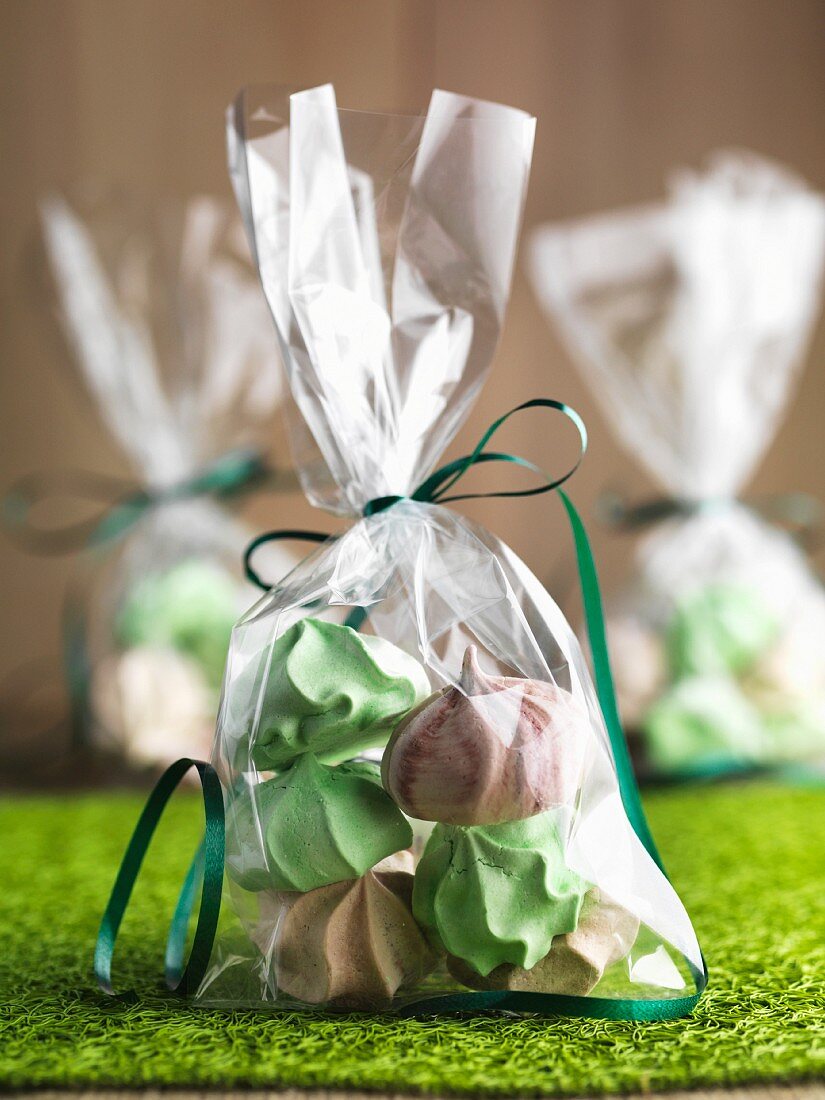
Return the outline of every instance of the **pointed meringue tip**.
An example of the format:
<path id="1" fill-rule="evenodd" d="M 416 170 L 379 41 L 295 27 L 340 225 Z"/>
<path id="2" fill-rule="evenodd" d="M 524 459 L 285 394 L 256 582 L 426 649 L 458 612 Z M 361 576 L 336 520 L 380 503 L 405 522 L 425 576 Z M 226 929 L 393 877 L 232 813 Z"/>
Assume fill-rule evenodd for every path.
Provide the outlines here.
<path id="1" fill-rule="evenodd" d="M 482 693 L 488 678 L 485 675 L 479 664 L 477 647 L 472 644 L 467 647 L 464 655 L 458 687 L 465 695 L 469 696 Z"/>

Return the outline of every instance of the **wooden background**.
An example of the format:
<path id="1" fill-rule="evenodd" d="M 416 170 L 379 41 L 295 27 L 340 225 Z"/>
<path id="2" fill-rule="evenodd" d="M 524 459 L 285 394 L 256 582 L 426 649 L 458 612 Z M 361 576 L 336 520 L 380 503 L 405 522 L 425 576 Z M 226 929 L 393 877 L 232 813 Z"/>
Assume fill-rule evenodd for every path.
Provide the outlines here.
<path id="1" fill-rule="evenodd" d="M 382 109 L 423 109 L 433 86 L 506 102 L 536 114 L 538 129 L 525 226 L 661 196 L 664 174 L 674 165 L 698 165 L 710 150 L 735 144 L 777 158 L 825 190 L 825 2 L 821 0 L 212 0 L 2 0 L 0 7 L 2 127 L 0 290 L 2 347 L 0 488 L 27 471 L 65 465 L 127 472 L 123 458 L 101 428 L 58 347 L 44 332 L 42 310 L 26 275 L 38 194 L 91 178 L 144 194 L 229 193 L 224 160 L 223 109 L 240 86 L 257 80 L 310 85 L 332 80 L 343 106 Z M 619 449 L 536 305 L 522 272 L 518 270 L 504 337 L 490 383 L 455 446 L 465 448 L 500 409 L 537 394 L 557 396 L 579 407 L 591 426 L 591 451 L 575 483 L 574 496 L 587 512 L 607 478 L 643 492 L 644 476 Z M 0 675 L 35 657 L 57 652 L 58 611 L 71 562 L 29 559 L 2 540 L 0 544 Z M 825 328 L 820 324 L 799 396 L 755 482 L 759 490 L 797 489 L 820 492 L 825 443 Z M 483 502 L 465 510 L 504 535 L 544 579 L 555 576 L 570 547 L 557 505 L 525 502 Z M 296 493 L 277 502 L 262 500 L 246 509 L 256 528 L 324 523 Z M 538 421 L 517 432 L 519 447 L 550 468 L 570 455 Z M 617 582 L 627 561 L 628 543 L 594 531 L 606 583 Z M 274 426 L 273 447 L 284 455 L 282 432 Z"/>

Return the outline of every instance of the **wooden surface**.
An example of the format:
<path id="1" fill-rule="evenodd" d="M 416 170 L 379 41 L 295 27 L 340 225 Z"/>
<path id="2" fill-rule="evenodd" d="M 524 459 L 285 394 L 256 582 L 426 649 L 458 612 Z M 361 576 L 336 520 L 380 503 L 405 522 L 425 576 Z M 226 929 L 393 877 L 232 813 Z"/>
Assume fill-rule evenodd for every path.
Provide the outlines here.
<path id="1" fill-rule="evenodd" d="M 74 379 L 61 344 L 49 336 L 45 304 L 33 290 L 30 266 L 38 197 L 47 189 L 92 180 L 144 194 L 188 195 L 202 190 L 228 195 L 222 111 L 239 87 L 253 81 L 271 81 L 305 85 L 333 80 L 343 106 L 420 109 L 435 86 L 510 103 L 537 114 L 538 126 L 525 226 L 657 198 L 673 165 L 697 165 L 714 148 L 739 145 L 779 159 L 825 190 L 825 2 L 821 0 L 667 0 L 358 0 L 3 0 L 0 9 L 3 168 L 0 185 L 3 248 L 0 254 L 0 490 L 25 472 L 63 465 L 127 473 L 127 466 Z M 518 269 L 504 337 L 492 376 L 458 443 L 466 448 L 500 410 L 539 393 L 564 399 L 579 408 L 590 425 L 591 451 L 575 482 L 575 497 L 586 513 L 606 480 L 647 490 L 644 477 L 605 430 L 605 423 L 536 305 L 523 273 Z M 1 676 L 27 660 L 57 653 L 59 603 L 72 565 L 66 560 L 31 560 L 0 538 Z M 801 393 L 753 487 L 758 491 L 822 489 L 825 331 L 821 324 Z M 505 536 L 543 580 L 551 579 L 570 556 L 557 509 L 524 502 L 483 501 L 468 504 L 465 511 Z M 326 522 L 296 492 L 276 504 L 266 498 L 249 507 L 255 528 L 323 526 Z M 563 465 L 567 436 L 554 437 L 538 416 L 504 439 L 552 470 Z M 628 544 L 595 531 L 596 548 L 606 585 L 623 575 Z M 276 453 L 286 453 L 278 425 L 272 436 Z"/>

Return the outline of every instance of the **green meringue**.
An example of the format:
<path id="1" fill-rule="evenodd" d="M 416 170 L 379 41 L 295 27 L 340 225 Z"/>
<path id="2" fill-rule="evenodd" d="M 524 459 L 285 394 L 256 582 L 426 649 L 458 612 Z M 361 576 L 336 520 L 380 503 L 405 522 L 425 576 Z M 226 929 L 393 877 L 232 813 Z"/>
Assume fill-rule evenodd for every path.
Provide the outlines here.
<path id="1" fill-rule="evenodd" d="M 671 667 L 676 677 L 692 675 L 735 674 L 747 671 L 775 639 L 778 631 L 777 620 L 755 589 L 740 584 L 720 583 L 705 586 L 679 602 L 667 631 L 666 643 Z"/>
<path id="2" fill-rule="evenodd" d="M 172 648 L 188 655 L 201 667 L 210 685 L 217 690 L 221 684 L 231 632 L 239 612 L 239 586 L 230 574 L 214 562 L 192 558 L 179 562 L 163 572 L 147 573 L 131 590 L 117 617 L 115 629 L 118 644 L 124 648 L 147 646 Z"/>
<path id="3" fill-rule="evenodd" d="M 340 881 L 357 878 L 386 857 L 410 846 L 413 838 L 410 825 L 381 786 L 378 768 L 362 762 L 331 767 L 320 763 L 312 754 L 303 754 L 285 773 L 242 792 L 231 804 L 227 821 L 227 869 L 232 879 L 245 889 L 256 891 L 265 889 L 305 892 Z"/>
<path id="4" fill-rule="evenodd" d="M 556 809 L 526 819 L 494 825 L 474 826 L 435 825 L 416 871 L 413 898 L 413 914 L 438 946 L 467 963 L 483 977 L 504 963 L 530 969 L 549 952 L 553 937 L 574 931 L 588 885 L 566 865 L 560 811 Z"/>
<path id="5" fill-rule="evenodd" d="M 785 705 L 766 710 L 762 716 L 767 741 L 766 756 L 771 762 L 791 763 L 825 758 L 825 705 L 821 699 L 800 698 L 795 700 L 788 700 Z"/>
<path id="6" fill-rule="evenodd" d="M 307 751 L 327 759 L 343 759 L 384 743 L 396 722 L 415 705 L 429 695 L 431 689 L 423 666 L 396 646 L 376 636 L 360 634 L 349 627 L 305 617 L 276 639 L 267 658 L 257 662 L 247 683 L 242 676 L 232 688 L 233 696 L 244 695 L 250 701 L 244 721 L 257 728 L 245 732 L 252 737 L 251 758 L 259 769 L 279 769 Z"/>
<path id="7" fill-rule="evenodd" d="M 643 723 L 648 752 L 653 765 L 662 772 L 703 771 L 738 763 L 742 764 L 762 758 L 765 748 L 763 725 L 759 712 L 730 676 L 692 676 L 679 682 L 660 698 L 648 712 Z"/>

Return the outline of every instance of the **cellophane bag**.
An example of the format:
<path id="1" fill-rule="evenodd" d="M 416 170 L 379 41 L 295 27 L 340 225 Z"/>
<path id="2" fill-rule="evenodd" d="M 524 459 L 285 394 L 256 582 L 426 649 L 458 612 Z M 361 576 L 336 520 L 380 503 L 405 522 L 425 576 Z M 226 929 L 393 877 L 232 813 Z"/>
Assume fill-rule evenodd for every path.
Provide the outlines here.
<path id="1" fill-rule="evenodd" d="M 80 735 L 142 767 L 166 763 L 185 753 L 209 754 L 229 638 L 235 619 L 253 601 L 255 591 L 243 578 L 241 559 L 249 534 L 218 496 L 186 488 L 219 463 L 241 489 L 244 469 L 255 470 L 254 454 L 265 431 L 268 436 L 283 387 L 278 351 L 237 212 L 227 203 L 204 195 L 185 203 L 159 202 L 151 208 L 110 198 L 85 204 L 83 216 L 57 194 L 41 203 L 43 239 L 59 320 L 76 368 L 87 385 L 102 421 L 131 463 L 135 482 L 91 478 L 79 491 L 93 498 L 100 495 L 111 512 L 89 536 L 88 553 L 80 556 L 66 611 L 66 660 Z M 274 575 L 288 571 L 295 558 L 273 546 L 267 567 Z M 131 515 L 119 505 L 138 490 L 154 501 Z"/>
<path id="2" fill-rule="evenodd" d="M 609 627 L 614 675 L 625 724 L 641 733 L 649 767 L 661 774 L 705 774 L 734 768 L 807 762 L 825 759 L 825 595 L 795 540 L 740 498 L 744 487 L 777 431 L 791 395 L 818 310 L 825 248 L 825 201 L 787 171 L 748 153 L 717 153 L 704 173 L 681 172 L 674 177 L 666 203 L 538 228 L 531 243 L 530 269 L 538 296 L 555 322 L 619 439 L 666 494 L 646 510 L 650 519 L 637 546 L 632 577 L 612 602 Z"/>
<path id="3" fill-rule="evenodd" d="M 605 725 L 580 648 L 561 611 L 522 561 L 493 535 L 444 506 L 411 498 L 461 424 L 487 375 L 503 322 L 532 151 L 534 120 L 517 110 L 436 90 L 424 118 L 338 110 L 332 86 L 291 94 L 267 87 L 245 92 L 228 115 L 231 172 L 279 336 L 294 401 L 314 436 L 319 456 L 299 470 L 312 503 L 355 520 L 345 533 L 314 551 L 241 619 L 232 635 L 212 761 L 226 793 L 226 881 L 233 918 L 217 942 L 198 996 L 203 1002 L 375 1010 L 501 1004 L 541 1009 L 545 995 L 664 1001 L 690 993 L 702 958 L 683 904 L 628 822 Z"/>

